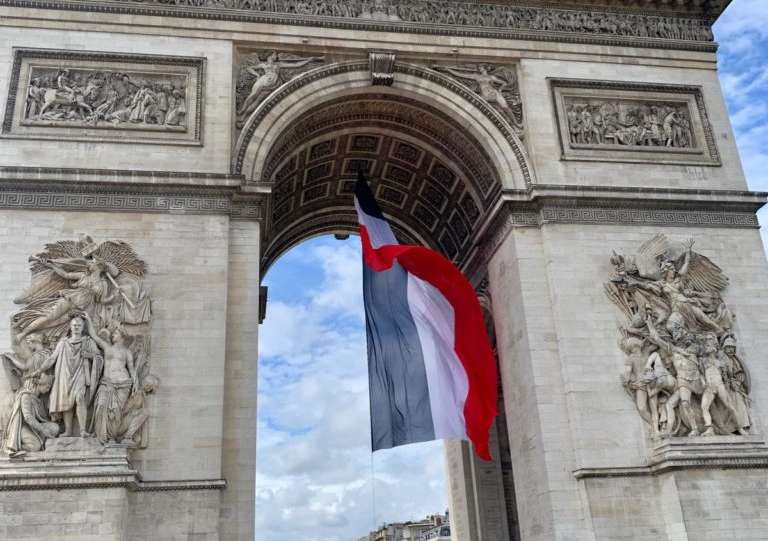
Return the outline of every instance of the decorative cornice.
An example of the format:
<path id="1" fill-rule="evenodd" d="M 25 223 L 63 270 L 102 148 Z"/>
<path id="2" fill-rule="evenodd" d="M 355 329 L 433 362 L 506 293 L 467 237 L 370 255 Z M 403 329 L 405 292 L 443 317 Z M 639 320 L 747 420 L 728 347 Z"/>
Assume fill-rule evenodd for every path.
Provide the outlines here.
<path id="1" fill-rule="evenodd" d="M 266 203 L 265 195 L 244 193 L 236 188 L 213 189 L 205 186 L 198 188 L 188 185 L 179 186 L 135 184 L 72 183 L 63 185 L 56 181 L 26 182 L 0 181 L 0 209 L 17 209 L 71 211 L 101 211 L 163 213 L 200 215 L 225 215 L 233 219 L 262 220 Z"/>
<path id="2" fill-rule="evenodd" d="M 472 268 L 489 260 L 514 227 L 539 227 L 549 224 L 620 225 L 650 225 L 664 227 L 692 227 L 759 228 L 756 212 L 766 203 L 767 193 L 727 190 L 698 190 L 627 187 L 623 188 L 538 185 L 528 190 L 508 190 L 503 193 L 501 202 L 482 229 L 481 237 L 482 247 L 467 267 Z"/>
<path id="3" fill-rule="evenodd" d="M 515 39 L 583 44 L 609 45 L 714 52 L 717 46 L 712 42 L 711 25 L 719 11 L 700 9 L 693 13 L 670 10 L 661 14 L 657 11 L 618 9 L 612 6 L 589 6 L 588 10 L 576 7 L 570 9 L 549 5 L 544 7 L 417 0 L 406 2 L 383 0 L 375 5 L 353 0 L 327 0 L 321 3 L 304 2 L 300 0 L 272 0 L 268 2 L 232 0 L 226 3 L 219 0 L 157 0 L 144 2 L 131 0 L 98 1 L 74 0 L 0 0 L 0 5 L 16 7 L 215 20 L 275 24 L 356 30 L 506 39 Z"/>
<path id="4" fill-rule="evenodd" d="M 585 467 L 574 470 L 573 475 L 578 479 L 618 477 L 648 476 L 657 475 L 677 470 L 696 469 L 768 469 L 768 449 L 763 438 L 759 436 L 716 436 L 707 438 L 687 437 L 674 437 L 657 441 L 647 465 L 618 467 Z"/>
<path id="5" fill-rule="evenodd" d="M 208 480 L 182 480 L 160 481 L 139 481 L 130 487 L 133 491 L 140 492 L 153 491 L 179 491 L 202 490 L 223 490 L 227 488 L 227 483 L 225 479 L 212 479 Z"/>

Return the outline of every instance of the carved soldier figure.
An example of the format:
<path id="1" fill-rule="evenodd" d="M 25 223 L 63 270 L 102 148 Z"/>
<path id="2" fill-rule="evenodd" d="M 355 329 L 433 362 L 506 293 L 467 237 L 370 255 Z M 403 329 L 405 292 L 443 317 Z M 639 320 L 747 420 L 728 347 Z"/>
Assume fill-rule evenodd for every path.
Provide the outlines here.
<path id="1" fill-rule="evenodd" d="M 735 419 L 738 419 L 738 413 L 734 407 L 731 396 L 723 380 L 721 372 L 724 368 L 718 354 L 719 342 L 715 333 L 707 333 L 704 339 L 702 362 L 706 384 L 702 399 L 702 411 L 706 429 L 703 435 L 709 436 L 715 434 L 711 412 L 711 406 L 717 397 Z M 739 432 L 744 434 L 743 430 L 740 426 Z"/>
<path id="2" fill-rule="evenodd" d="M 720 354 L 720 359 L 726 383 L 733 401 L 733 406 L 736 412 L 736 420 L 741 434 L 748 434 L 751 426 L 750 413 L 750 401 L 749 397 L 750 385 L 749 375 L 743 363 L 737 353 L 737 343 L 734 336 L 730 335 L 725 337 Z"/>
<path id="3" fill-rule="evenodd" d="M 671 435 L 676 423 L 675 407 L 680 403 L 687 420 L 690 424 L 689 436 L 696 436 L 701 434 L 696 413 L 691 406 L 691 399 L 693 395 L 702 395 L 704 391 L 704 382 L 699 367 L 697 355 L 699 347 L 691 340 L 684 349 L 662 339 L 659 335 L 650 316 L 646 321 L 649 331 L 650 339 L 672 358 L 672 363 L 675 369 L 677 382 L 676 390 L 667 402 L 667 433 Z"/>

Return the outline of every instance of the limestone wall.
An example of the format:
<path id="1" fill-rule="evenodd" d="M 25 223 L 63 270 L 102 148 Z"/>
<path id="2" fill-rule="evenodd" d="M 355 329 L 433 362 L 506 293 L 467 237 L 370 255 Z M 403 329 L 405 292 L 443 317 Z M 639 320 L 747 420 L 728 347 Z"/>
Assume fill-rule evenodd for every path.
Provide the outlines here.
<path id="1" fill-rule="evenodd" d="M 768 340 L 761 330 L 766 324 L 768 298 L 760 284 L 768 269 L 757 229 L 742 229 L 548 225 L 539 229 L 514 229 L 492 261 L 490 275 L 507 408 L 523 539 L 554 539 L 570 534 L 572 539 L 590 539 L 593 531 L 597 539 L 615 539 L 618 531 L 628 539 L 649 539 L 660 532 L 671 535 L 677 522 L 671 518 L 665 526 L 653 518 L 674 503 L 681 506 L 689 539 L 700 539 L 705 528 L 697 517 L 706 515 L 719 526 L 740 517 L 739 528 L 754 532 L 764 525 L 759 502 L 759 470 L 745 470 L 732 473 L 676 472 L 672 484 L 678 486 L 670 495 L 665 478 L 637 477 L 577 481 L 573 472 L 585 468 L 641 468 L 647 464 L 653 445 L 647 429 L 620 381 L 624 357 L 616 342 L 622 317 L 603 293 L 602 284 L 612 270 L 609 260 L 611 250 L 631 254 L 644 241 L 660 231 L 676 239 L 695 238 L 697 250 L 721 266 L 731 281 L 723 296 L 736 317 L 735 331 L 739 339 L 739 350 L 751 373 L 755 432 L 765 434 L 768 370 L 762 361 Z M 719 491 L 716 504 L 724 507 L 723 513 L 705 511 L 715 504 L 705 494 Z M 736 478 L 743 479 L 745 490 L 735 491 L 728 486 L 739 486 Z"/>
<path id="2" fill-rule="evenodd" d="M 711 189 L 747 189 L 728 115 L 714 64 L 693 66 L 670 55 L 666 62 L 644 58 L 640 55 L 607 61 L 601 57 L 588 58 L 577 62 L 565 62 L 560 60 L 522 59 L 520 63 L 521 93 L 529 129 L 528 147 L 540 183 L 591 186 Z M 688 165 L 671 165 L 659 163 L 637 163 L 597 161 L 563 161 L 554 102 L 548 78 L 580 79 L 586 81 L 613 81 L 627 83 L 686 85 L 700 86 L 722 166 Z M 605 152 L 606 160 L 613 159 L 610 152 Z M 658 155 L 654 158 L 660 161 L 665 157 Z"/>
<path id="3" fill-rule="evenodd" d="M 115 53 L 199 57 L 206 59 L 202 117 L 202 146 L 183 146 L 164 144 L 107 143 L 82 142 L 71 140 L 78 136 L 77 130 L 62 130 L 59 140 L 44 142 L 39 140 L 7 139 L 0 147 L 0 166 L 19 166 L 116 169 L 162 171 L 191 171 L 207 173 L 225 173 L 229 172 L 232 95 L 232 46 L 230 42 L 220 40 L 140 35 L 94 31 L 88 32 L 75 29 L 53 29 L 13 27 L 3 26 L 0 42 L 0 72 L 10 75 L 14 48 L 40 48 L 69 51 L 91 51 L 95 54 L 109 52 Z M 6 99 L 10 77 L 3 77 L 0 81 L 0 111 L 5 115 Z M 113 132 L 118 138 L 133 134 L 104 128 L 104 138 Z M 56 145 L 56 152 L 45 151 L 52 145 Z M 120 70 L 121 62 L 114 62 L 114 69 Z"/>

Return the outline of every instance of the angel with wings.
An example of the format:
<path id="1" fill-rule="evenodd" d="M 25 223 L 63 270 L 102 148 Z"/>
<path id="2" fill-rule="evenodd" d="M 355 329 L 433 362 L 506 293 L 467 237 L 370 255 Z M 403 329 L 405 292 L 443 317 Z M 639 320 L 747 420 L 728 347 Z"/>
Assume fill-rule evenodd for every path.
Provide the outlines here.
<path id="1" fill-rule="evenodd" d="M 644 326 L 643 318 L 637 318 L 638 306 L 649 306 L 656 316 L 656 324 L 667 324 L 667 331 L 677 330 L 681 322 L 689 332 L 712 331 L 721 336 L 731 327 L 732 317 L 719 293 L 728 285 L 728 280 L 720 268 L 706 257 L 693 251 L 693 239 L 683 243 L 669 240 L 664 234 L 658 234 L 643 244 L 635 256 L 614 255 L 611 260 L 617 270 L 614 277 L 606 286 L 606 293 L 625 313 L 630 321 L 636 319 L 640 327 Z"/>
<path id="2" fill-rule="evenodd" d="M 12 317 L 14 343 L 20 343 L 29 333 L 40 332 L 53 344 L 67 331 L 70 317 L 73 313 L 87 313 L 100 321 L 100 327 L 113 326 L 127 319 L 127 323 L 137 324 L 149 321 L 150 313 L 149 299 L 142 285 L 142 277 L 145 271 L 145 265 L 128 245 L 121 242 L 108 241 L 97 245 L 87 236 L 79 241 L 63 241 L 46 246 L 46 251 L 31 258 L 32 285 L 13 302 L 23 304 L 24 308 Z"/>
<path id="3" fill-rule="evenodd" d="M 522 108 L 517 89 L 517 79 L 513 69 L 504 67 L 497 67 L 481 64 L 477 68 L 438 66 L 434 68 L 449 73 L 456 77 L 470 81 L 474 91 L 491 104 L 497 106 L 507 117 L 512 122 L 514 129 L 522 130 Z"/>
<path id="4" fill-rule="evenodd" d="M 256 52 L 244 67 L 241 77 L 255 77 L 249 93 L 237 111 L 238 121 L 241 125 L 264 98 L 272 91 L 292 77 L 287 77 L 283 70 L 293 70 L 304 67 L 312 62 L 321 61 L 323 57 L 298 58 L 291 55 L 281 55 L 274 51 L 263 61 Z"/>

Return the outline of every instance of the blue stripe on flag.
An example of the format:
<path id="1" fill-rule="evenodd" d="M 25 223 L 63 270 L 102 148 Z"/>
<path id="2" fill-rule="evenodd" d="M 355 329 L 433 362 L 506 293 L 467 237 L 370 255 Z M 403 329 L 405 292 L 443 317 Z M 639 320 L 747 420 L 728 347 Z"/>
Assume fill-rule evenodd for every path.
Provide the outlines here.
<path id="1" fill-rule="evenodd" d="M 424 360 L 417 329 L 408 304 L 407 293 L 408 274 L 397 262 L 389 270 L 376 272 L 364 265 L 363 274 L 363 284 L 366 315 L 371 411 L 372 450 L 385 449 L 409 443 L 433 440 L 435 436 Z"/>

